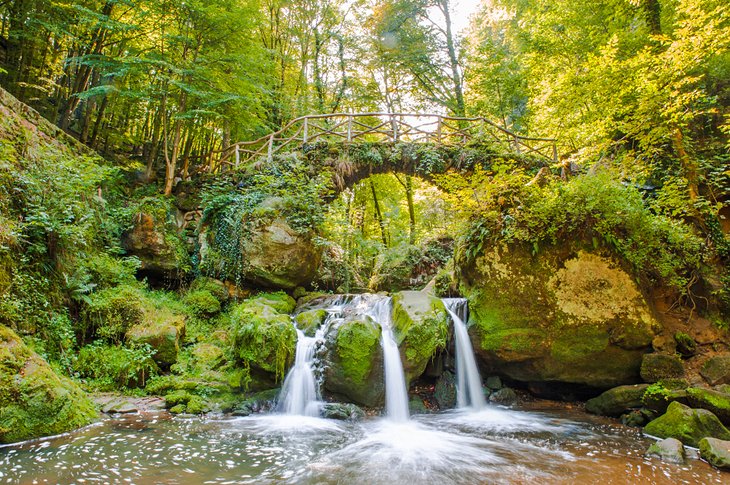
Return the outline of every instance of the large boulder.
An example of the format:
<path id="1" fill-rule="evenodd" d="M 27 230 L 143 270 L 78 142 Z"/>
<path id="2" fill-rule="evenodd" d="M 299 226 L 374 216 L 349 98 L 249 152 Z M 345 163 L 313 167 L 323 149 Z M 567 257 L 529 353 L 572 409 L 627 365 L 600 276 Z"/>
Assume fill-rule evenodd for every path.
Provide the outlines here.
<path id="1" fill-rule="evenodd" d="M 618 416 L 631 409 L 642 407 L 642 398 L 646 390 L 649 386 L 646 384 L 640 384 L 636 385 L 631 385 L 619 386 L 611 389 L 594 398 L 587 401 L 585 408 L 589 413 L 608 416 Z"/>
<path id="2" fill-rule="evenodd" d="M 22 342 L 18 335 L 8 328 L 0 324 L 0 444 L 10 443 L 67 432 L 86 425 L 95 420 L 98 415 L 94 404 L 78 386 L 68 379 L 57 375 L 45 361 Z"/>
<path id="3" fill-rule="evenodd" d="M 151 308 L 145 309 L 142 323 L 132 326 L 126 333 L 126 340 L 133 344 L 148 344 L 155 352 L 152 357 L 159 366 L 166 369 L 177 362 L 178 355 L 180 350 L 181 342 L 184 336 L 186 327 L 185 316 L 173 313 L 168 309 Z"/>
<path id="4" fill-rule="evenodd" d="M 416 291 L 404 291 L 395 294 L 392 299 L 392 323 L 396 340 L 400 348 L 405 376 L 407 383 L 421 376 L 424 372 L 428 363 L 438 351 L 446 346 L 449 328 L 449 317 L 442 301 L 435 297 L 424 292 Z"/>
<path id="5" fill-rule="evenodd" d="M 675 438 L 690 446 L 697 447 L 702 438 L 712 437 L 724 440 L 730 439 L 730 433 L 712 412 L 702 409 L 693 409 L 678 402 L 672 402 L 669 406 L 666 413 L 648 424 L 644 430 L 647 434 L 661 438 Z"/>
<path id="6" fill-rule="evenodd" d="M 557 247 L 541 249 L 535 256 L 527 247 L 502 245 L 498 247 L 489 247 L 474 258 L 467 258 L 464 252 L 457 252 L 456 264 L 461 276 L 463 294 L 470 300 L 470 334 L 478 357 L 492 371 L 519 381 L 537 384 L 536 388 L 549 387 L 554 383 L 603 389 L 640 381 L 639 373 L 642 357 L 648 350 L 659 326 L 634 279 L 622 267 L 619 261 L 608 252 L 591 252 L 574 247 Z"/>
<path id="7" fill-rule="evenodd" d="M 244 280 L 253 284 L 269 288 L 293 289 L 299 286 L 305 286 L 313 280 L 320 263 L 322 251 L 315 242 L 315 236 L 313 232 L 299 232 L 294 229 L 282 218 L 278 218 L 254 230 L 244 248 L 246 264 L 242 276 Z"/>
<path id="8" fill-rule="evenodd" d="M 699 443 L 699 448 L 701 457 L 714 466 L 723 470 L 730 470 L 730 441 L 726 441 L 709 437 L 702 439 Z"/>
<path id="9" fill-rule="evenodd" d="M 654 457 L 669 463 L 679 464 L 683 464 L 685 460 L 685 452 L 683 444 L 678 440 L 674 438 L 667 438 L 650 445 L 646 453 L 647 457 Z"/>
<path id="10" fill-rule="evenodd" d="M 358 317 L 342 323 L 332 332 L 328 336 L 327 354 L 325 358 L 326 366 L 324 387 L 331 394 L 366 406 L 375 407 L 383 404 L 385 394 L 384 381 L 383 356 L 381 342 L 381 327 L 369 317 Z"/>
<path id="11" fill-rule="evenodd" d="M 283 293 L 263 294 L 240 303 L 231 310 L 233 353 L 237 362 L 250 371 L 248 387 L 253 390 L 270 389 L 283 380 L 295 356 L 297 334 L 289 314 L 295 306 L 294 300 Z"/>
<path id="12" fill-rule="evenodd" d="M 182 242 L 176 232 L 176 228 L 166 220 L 167 213 L 157 210 L 155 214 L 143 212 L 136 214 L 132 228 L 123 234 L 122 244 L 128 255 L 136 256 L 141 261 L 140 270 L 156 277 L 162 277 L 174 274 L 184 266 L 184 262 L 187 256 Z"/>
<path id="13" fill-rule="evenodd" d="M 701 368 L 700 373 L 705 380 L 711 385 L 730 384 L 730 355 L 725 354 L 710 357 Z"/>

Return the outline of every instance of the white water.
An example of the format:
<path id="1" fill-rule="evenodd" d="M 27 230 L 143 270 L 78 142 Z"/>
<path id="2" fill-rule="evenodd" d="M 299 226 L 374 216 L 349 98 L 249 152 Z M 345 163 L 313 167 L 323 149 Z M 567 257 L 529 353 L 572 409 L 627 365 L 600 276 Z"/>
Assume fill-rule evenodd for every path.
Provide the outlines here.
<path id="1" fill-rule="evenodd" d="M 319 417 L 321 398 L 318 385 L 312 367 L 318 336 L 308 338 L 301 330 L 297 329 L 298 338 L 297 342 L 294 367 L 289 371 L 283 385 L 278 404 L 279 411 L 289 415 Z"/>
<path id="2" fill-rule="evenodd" d="M 409 421 L 408 397 L 403 368 L 398 347 L 393 334 L 391 319 L 391 298 L 386 297 L 376 301 L 367 314 L 381 326 L 382 331 L 381 342 L 383 349 L 384 360 L 386 415 L 390 420 L 398 422 Z"/>
<path id="3" fill-rule="evenodd" d="M 473 350 L 465 323 L 467 304 L 466 299 L 456 298 L 444 298 L 443 302 L 454 323 L 454 329 L 456 348 L 457 374 L 457 404 L 459 408 L 471 408 L 479 411 L 487 405 L 483 394 L 482 383 L 474 356 Z M 462 309 L 463 313 L 458 311 Z"/>

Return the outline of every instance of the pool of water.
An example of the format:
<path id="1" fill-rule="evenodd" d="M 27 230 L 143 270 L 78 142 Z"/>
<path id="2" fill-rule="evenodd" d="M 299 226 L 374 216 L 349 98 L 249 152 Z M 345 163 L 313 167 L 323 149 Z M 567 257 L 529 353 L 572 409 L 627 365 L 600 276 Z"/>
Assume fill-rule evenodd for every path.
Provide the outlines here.
<path id="1" fill-rule="evenodd" d="M 492 407 L 477 413 L 455 412 L 418 416 L 401 424 L 373 418 L 357 423 L 278 415 L 262 415 L 244 418 L 218 417 L 196 418 L 172 417 L 167 414 L 141 414 L 107 419 L 96 425 L 58 437 L 0 448 L 0 483 L 30 483 L 245 484 L 378 484 L 583 483 L 726 483 L 729 478 L 698 459 L 689 459 L 686 465 L 672 465 L 642 457 L 652 440 L 642 436 L 639 430 L 570 410 L 537 407 L 525 412 Z"/>

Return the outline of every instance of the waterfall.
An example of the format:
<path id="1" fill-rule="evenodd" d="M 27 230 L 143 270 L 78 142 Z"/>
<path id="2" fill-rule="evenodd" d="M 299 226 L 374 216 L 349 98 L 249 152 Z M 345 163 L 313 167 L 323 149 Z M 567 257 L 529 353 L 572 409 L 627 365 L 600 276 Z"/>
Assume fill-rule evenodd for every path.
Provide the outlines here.
<path id="1" fill-rule="evenodd" d="M 471 407 L 476 410 L 483 408 L 486 404 L 482 389 L 482 384 L 465 322 L 467 315 L 467 300 L 462 298 L 446 298 L 442 300 L 453 321 L 456 346 L 457 376 L 457 404 L 459 408 Z"/>
<path id="2" fill-rule="evenodd" d="M 297 329 L 298 338 L 296 347 L 295 364 L 286 376 L 278 402 L 279 411 L 291 415 L 298 415 L 314 417 L 318 417 L 321 399 L 317 383 L 312 366 L 314 360 L 315 348 L 319 337 L 307 337 L 301 330 Z"/>
<path id="3" fill-rule="evenodd" d="M 368 313 L 381 327 L 382 331 L 381 342 L 384 358 L 384 364 L 386 403 L 386 415 L 390 420 L 402 422 L 409 420 L 408 397 L 404 373 L 399 350 L 393 332 L 391 320 L 391 298 L 380 298 L 370 309 Z"/>

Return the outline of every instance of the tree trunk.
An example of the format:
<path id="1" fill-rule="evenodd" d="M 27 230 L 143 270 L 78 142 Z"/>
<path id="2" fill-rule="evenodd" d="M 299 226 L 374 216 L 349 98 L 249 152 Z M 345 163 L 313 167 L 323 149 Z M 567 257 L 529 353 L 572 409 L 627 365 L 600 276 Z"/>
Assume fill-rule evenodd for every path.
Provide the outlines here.
<path id="1" fill-rule="evenodd" d="M 387 239 L 385 223 L 383 219 L 376 191 L 376 189 L 371 176 L 369 180 L 374 203 L 376 218 L 380 228 L 381 232 L 381 238 L 383 243 L 385 247 L 388 247 L 388 241 Z"/>
<path id="2" fill-rule="evenodd" d="M 455 116 L 461 117 L 465 116 L 465 105 L 463 91 L 463 86 L 457 52 L 452 29 L 452 23 L 449 8 L 449 0 L 440 0 L 439 4 L 445 19 L 446 41 L 453 85 L 456 105 L 453 109 Z"/>
<path id="3" fill-rule="evenodd" d="M 672 132 L 672 139 L 675 151 L 684 170 L 684 173 L 688 182 L 688 187 L 689 197 L 691 201 L 695 201 L 699 195 L 698 182 L 698 167 L 696 162 L 687 152 L 684 143 L 684 137 L 681 128 L 678 126 L 674 126 Z"/>

